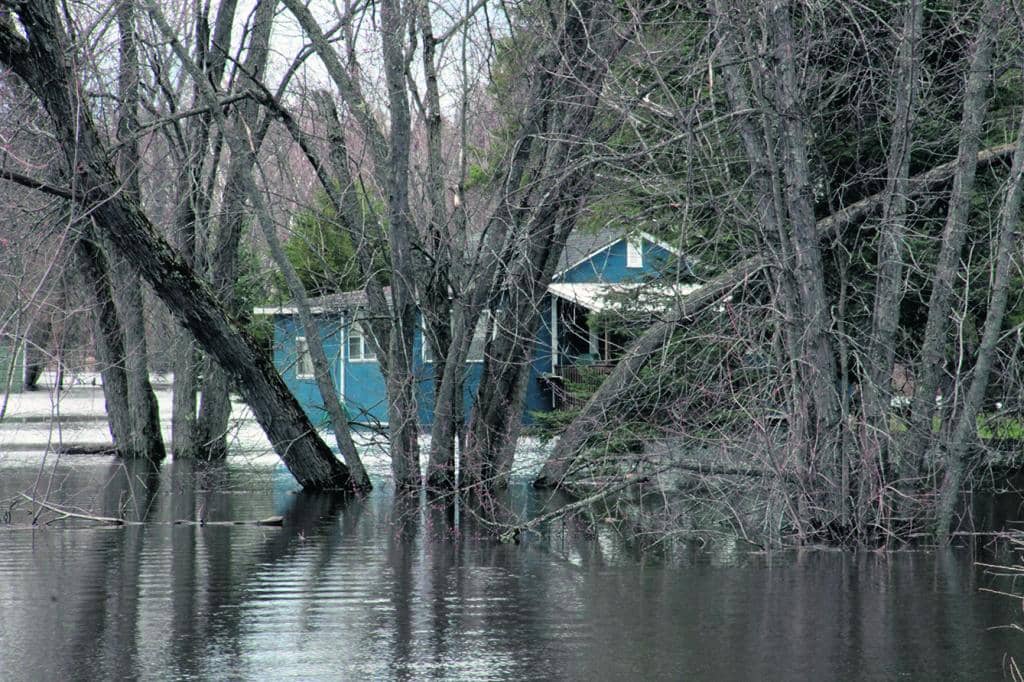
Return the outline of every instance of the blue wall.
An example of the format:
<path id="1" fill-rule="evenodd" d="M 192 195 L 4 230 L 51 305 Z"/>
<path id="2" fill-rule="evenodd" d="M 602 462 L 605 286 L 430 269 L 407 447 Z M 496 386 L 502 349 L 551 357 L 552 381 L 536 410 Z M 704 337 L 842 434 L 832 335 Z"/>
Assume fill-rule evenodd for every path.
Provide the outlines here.
<path id="1" fill-rule="evenodd" d="M 643 245 L 643 268 L 627 268 L 627 245 L 625 240 L 619 240 L 590 259 L 571 268 L 555 280 L 570 283 L 591 283 L 595 282 L 616 283 L 629 281 L 641 275 L 658 271 L 672 258 L 672 254 L 663 248 L 645 239 Z"/>
<path id="2" fill-rule="evenodd" d="M 349 356 L 347 343 L 342 343 L 342 314 L 319 316 L 324 349 L 332 365 L 332 374 L 336 385 L 344 374 L 344 404 L 351 420 L 366 423 L 386 423 L 388 418 L 385 383 L 377 361 L 353 361 Z M 645 239 L 643 247 L 643 268 L 627 268 L 627 246 L 625 240 L 620 240 L 597 254 L 591 259 L 568 270 L 556 280 L 572 283 L 600 282 L 611 283 L 627 281 L 660 268 L 673 254 Z M 296 318 L 289 315 L 277 315 L 274 319 L 275 330 L 274 361 L 289 386 L 315 424 L 326 425 L 326 415 L 314 378 L 301 378 L 296 375 L 295 337 L 304 335 Z M 546 411 L 552 409 L 551 396 L 542 387 L 539 377 L 551 372 L 551 297 L 546 295 L 541 304 L 541 318 L 535 344 L 524 409 L 524 423 L 532 423 L 529 412 Z M 423 427 L 430 426 L 433 418 L 433 364 L 423 360 L 423 333 L 418 323 L 414 341 L 414 373 L 417 381 L 419 405 L 418 416 Z M 481 378 L 482 362 L 470 362 L 465 366 L 464 409 L 467 420 Z"/>
<path id="3" fill-rule="evenodd" d="M 314 378 L 299 377 L 297 373 L 295 337 L 305 336 L 298 318 L 291 316 L 275 316 L 274 353 L 274 363 L 282 375 L 289 388 L 299 401 L 315 426 L 326 424 L 327 418 Z M 340 363 L 338 361 L 340 349 L 340 316 L 322 316 L 318 318 L 321 338 L 325 352 L 332 368 L 332 378 L 337 386 L 339 380 Z"/>

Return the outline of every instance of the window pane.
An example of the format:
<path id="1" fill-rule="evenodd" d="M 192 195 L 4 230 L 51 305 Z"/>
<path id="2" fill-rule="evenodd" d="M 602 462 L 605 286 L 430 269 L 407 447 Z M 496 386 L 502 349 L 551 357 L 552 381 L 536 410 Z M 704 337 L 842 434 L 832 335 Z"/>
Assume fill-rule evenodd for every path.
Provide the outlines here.
<path id="1" fill-rule="evenodd" d="M 349 358 L 353 360 L 357 360 L 362 359 L 362 337 L 357 325 L 353 324 L 349 329 L 347 339 Z"/>
<path id="2" fill-rule="evenodd" d="M 363 359 L 371 360 L 376 359 L 376 354 L 371 340 L 365 330 L 360 328 L 363 345 Z"/>

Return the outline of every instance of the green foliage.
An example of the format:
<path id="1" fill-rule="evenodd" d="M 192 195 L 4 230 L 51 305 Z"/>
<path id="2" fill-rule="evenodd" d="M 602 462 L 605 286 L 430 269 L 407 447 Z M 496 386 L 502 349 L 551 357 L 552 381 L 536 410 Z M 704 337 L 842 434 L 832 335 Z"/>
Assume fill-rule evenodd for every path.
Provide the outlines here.
<path id="1" fill-rule="evenodd" d="M 316 195 L 313 207 L 300 211 L 293 216 L 291 234 L 284 246 L 286 255 L 298 274 L 308 295 L 317 296 L 358 289 L 364 285 L 356 258 L 356 249 L 348 235 L 336 219 L 336 214 L 326 195 L 321 192 Z M 372 271 L 384 283 L 388 281 L 385 250 L 381 244 L 372 249 Z M 365 201 L 362 207 L 363 213 L 367 221 L 377 220 L 382 212 L 375 202 Z M 278 273 L 274 285 L 284 298 L 290 298 L 283 278 Z"/>

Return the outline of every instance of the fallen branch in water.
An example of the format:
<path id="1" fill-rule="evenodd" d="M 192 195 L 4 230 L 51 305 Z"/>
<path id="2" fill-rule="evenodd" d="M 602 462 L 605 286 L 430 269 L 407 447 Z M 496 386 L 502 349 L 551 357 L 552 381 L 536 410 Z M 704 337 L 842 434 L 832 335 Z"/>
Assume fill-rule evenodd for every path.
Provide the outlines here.
<path id="1" fill-rule="evenodd" d="M 675 465 L 667 465 L 643 474 L 627 474 L 621 482 L 577 501 L 565 505 L 555 510 L 534 518 L 527 522 L 507 529 L 499 537 L 502 543 L 514 543 L 522 533 L 530 531 L 547 522 L 582 509 L 631 486 L 641 483 L 658 474 L 670 469 Z"/>
<path id="2" fill-rule="evenodd" d="M 72 518 L 86 520 L 118 526 L 159 525 L 228 526 L 246 526 L 251 525 L 273 527 L 280 527 L 284 525 L 284 516 L 271 516 L 263 519 L 247 521 L 242 520 L 228 521 L 208 521 L 204 519 L 196 520 L 182 519 L 166 522 L 129 521 L 121 518 L 100 516 L 76 512 L 34 498 L 21 492 L 21 497 L 40 507 L 60 515 L 61 516 L 46 523 L 51 523 Z"/>
<path id="3" fill-rule="evenodd" d="M 63 520 L 69 518 L 74 518 L 92 521 L 114 525 L 125 525 L 125 520 L 114 517 L 107 517 L 85 514 L 71 511 L 32 497 L 21 492 L 21 497 L 40 507 L 61 515 L 62 518 L 53 520 Z"/>

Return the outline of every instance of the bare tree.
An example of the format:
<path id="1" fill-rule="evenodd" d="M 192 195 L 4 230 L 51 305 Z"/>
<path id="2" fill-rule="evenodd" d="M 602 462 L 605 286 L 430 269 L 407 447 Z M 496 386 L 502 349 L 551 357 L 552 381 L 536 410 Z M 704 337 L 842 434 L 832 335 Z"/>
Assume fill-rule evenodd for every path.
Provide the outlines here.
<path id="1" fill-rule="evenodd" d="M 10 66 L 41 101 L 49 116 L 74 181 L 69 193 L 195 337 L 196 341 L 219 360 L 222 366 L 232 374 L 278 453 L 302 485 L 309 487 L 334 487 L 348 484 L 348 470 L 322 442 L 264 354 L 246 334 L 234 326 L 210 289 L 178 258 L 134 202 L 116 191 L 121 183 L 107 161 L 108 156 L 86 107 L 80 105 L 81 84 L 65 58 L 74 49 L 52 2 L 29 5 L 18 4 L 11 8 L 25 34 L 21 35 L 9 17 L 0 26 L 0 61 Z"/>

